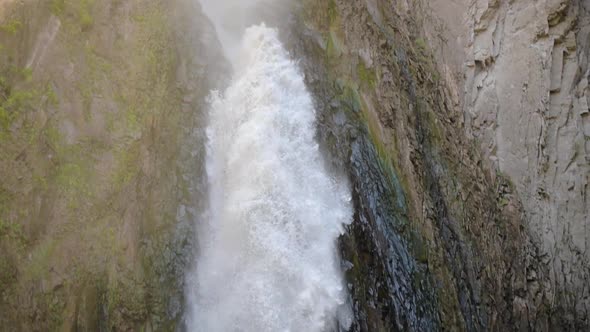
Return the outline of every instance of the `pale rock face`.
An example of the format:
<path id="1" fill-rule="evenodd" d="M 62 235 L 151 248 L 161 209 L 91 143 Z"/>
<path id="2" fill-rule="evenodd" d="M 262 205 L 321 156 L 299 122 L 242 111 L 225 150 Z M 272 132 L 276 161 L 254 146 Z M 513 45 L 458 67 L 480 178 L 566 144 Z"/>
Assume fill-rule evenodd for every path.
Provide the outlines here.
<path id="1" fill-rule="evenodd" d="M 590 278 L 590 207 L 589 190 L 590 168 L 590 99 L 588 58 L 590 47 L 590 1 L 579 0 L 511 1 L 485 0 L 437 0 L 430 3 L 431 11 L 442 23 L 443 29 L 437 28 L 436 24 L 426 28 L 431 44 L 441 33 L 447 42 L 438 51 L 441 60 L 440 67 L 451 71 L 452 75 L 446 75 L 450 85 L 463 86 L 462 101 L 457 106 L 463 108 L 466 132 L 480 143 L 485 155 L 493 166 L 512 180 L 524 204 L 526 224 L 532 237 L 537 241 L 549 271 L 555 299 L 559 304 L 574 310 L 579 318 L 590 316 L 590 303 L 588 286 Z"/>

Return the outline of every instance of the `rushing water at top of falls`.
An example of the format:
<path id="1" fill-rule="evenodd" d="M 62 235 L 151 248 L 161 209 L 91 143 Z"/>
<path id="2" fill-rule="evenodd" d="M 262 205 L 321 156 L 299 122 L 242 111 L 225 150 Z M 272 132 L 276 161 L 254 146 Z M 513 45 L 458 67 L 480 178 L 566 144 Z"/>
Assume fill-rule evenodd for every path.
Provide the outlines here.
<path id="1" fill-rule="evenodd" d="M 200 246 L 195 269 L 189 276 L 187 328 L 191 331 L 273 331 L 329 331 L 334 329 L 338 320 L 340 326 L 350 324 L 347 296 L 337 252 L 337 239 L 343 231 L 343 225 L 351 221 L 350 191 L 345 180 L 332 176 L 325 167 L 315 137 L 315 112 L 310 94 L 305 87 L 302 75 L 281 44 L 276 30 L 259 25 L 246 29 L 234 67 L 235 73 L 226 92 L 212 94 L 207 132 L 207 173 L 209 184 L 209 211 L 198 227 Z"/>
<path id="2" fill-rule="evenodd" d="M 199 0 L 203 11 L 215 28 L 216 34 L 226 58 L 235 70 L 239 61 L 241 42 L 242 37 L 246 28 L 263 22 L 283 22 L 289 17 L 289 13 L 294 2 L 293 0 Z"/>

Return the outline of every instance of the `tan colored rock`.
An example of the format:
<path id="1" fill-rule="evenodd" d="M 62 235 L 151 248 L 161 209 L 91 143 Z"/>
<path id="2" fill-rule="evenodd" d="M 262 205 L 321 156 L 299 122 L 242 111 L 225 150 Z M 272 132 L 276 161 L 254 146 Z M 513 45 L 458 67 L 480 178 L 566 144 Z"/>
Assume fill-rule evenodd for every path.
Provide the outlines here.
<path id="1" fill-rule="evenodd" d="M 588 77 L 589 73 L 590 3 L 582 0 L 510 1 L 493 1 L 479 0 L 451 1 L 440 0 L 431 2 L 432 15 L 444 22 L 446 28 L 441 33 L 435 26 L 425 27 L 433 40 L 435 32 L 445 34 L 449 49 L 461 49 L 451 56 L 465 60 L 465 65 L 459 66 L 457 61 L 448 58 L 450 51 L 440 52 L 440 67 L 451 68 L 457 78 L 452 84 L 464 85 L 462 108 L 466 119 L 466 131 L 480 142 L 483 150 L 490 162 L 513 181 L 524 204 L 528 229 L 542 250 L 555 290 L 555 307 L 562 306 L 576 316 L 570 320 L 579 322 L 590 316 L 590 299 L 587 286 L 590 282 L 590 202 L 589 198 L 590 164 L 588 126 Z M 458 11 L 447 11 L 460 6 L 470 9 L 461 16 Z"/>
<path id="2" fill-rule="evenodd" d="M 161 1 L 155 0 L 80 1 L 76 0 L 0 1 L 0 253 L 0 331 L 117 330 L 137 330 L 142 329 L 173 330 L 180 320 L 183 291 L 184 269 L 189 261 L 193 222 L 199 202 L 199 169 L 202 144 L 199 130 L 203 124 L 200 112 L 206 93 L 221 80 L 224 66 L 217 43 L 209 37 L 212 33 L 195 2 L 188 0 Z M 192 212 L 178 215 L 179 210 Z"/>

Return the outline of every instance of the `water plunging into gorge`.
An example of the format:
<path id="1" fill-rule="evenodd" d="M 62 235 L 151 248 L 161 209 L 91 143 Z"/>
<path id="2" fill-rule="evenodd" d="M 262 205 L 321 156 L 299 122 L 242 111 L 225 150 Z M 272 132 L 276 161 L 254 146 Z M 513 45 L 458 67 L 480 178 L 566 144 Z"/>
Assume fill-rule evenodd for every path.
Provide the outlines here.
<path id="1" fill-rule="evenodd" d="M 209 209 L 198 225 L 199 250 L 195 269 L 189 274 L 187 328 L 192 331 L 329 331 L 350 323 L 346 302 L 347 296 L 337 251 L 337 239 L 343 231 L 343 225 L 351 221 L 350 191 L 345 179 L 335 177 L 326 170 L 315 136 L 316 120 L 312 98 L 305 85 L 301 73 L 279 40 L 277 30 L 258 24 L 243 29 L 225 30 L 211 10 L 212 3 L 204 2 L 204 8 L 214 23 L 221 42 L 234 70 L 231 82 L 224 92 L 212 92 L 209 104 L 206 166 L 209 189 Z M 235 38 L 239 30 L 241 40 Z"/>

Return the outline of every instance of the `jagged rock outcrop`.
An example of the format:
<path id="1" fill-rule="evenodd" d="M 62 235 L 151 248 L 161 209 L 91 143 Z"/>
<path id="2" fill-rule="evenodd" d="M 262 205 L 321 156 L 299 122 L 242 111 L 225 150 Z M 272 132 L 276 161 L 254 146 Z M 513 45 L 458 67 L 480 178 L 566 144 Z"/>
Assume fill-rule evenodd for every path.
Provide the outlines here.
<path id="1" fill-rule="evenodd" d="M 543 265 L 548 268 L 552 302 L 551 307 L 564 321 L 565 326 L 581 328 L 590 324 L 590 252 L 588 248 L 590 237 L 590 203 L 588 196 L 590 173 L 590 121 L 588 80 L 590 76 L 588 61 L 590 42 L 590 3 L 586 1 L 549 0 L 545 1 L 466 1 L 460 2 L 438 1 L 433 4 L 431 13 L 443 26 L 438 32 L 446 37 L 448 44 L 440 46 L 441 64 L 454 74 L 454 85 L 465 88 L 459 94 L 467 133 L 480 143 L 487 162 L 512 180 L 523 203 L 527 230 L 539 247 Z M 459 20 L 457 15 L 440 15 L 442 7 L 453 6 L 470 8 Z M 431 31 L 430 39 L 435 39 L 435 33 Z M 455 49 L 453 55 L 445 49 Z"/>
<path id="2" fill-rule="evenodd" d="M 431 330 L 441 328 L 452 330 L 583 330 L 588 328 L 588 240 L 587 162 L 585 130 L 588 32 L 586 4 L 579 1 L 568 2 L 498 1 L 426 1 L 420 2 L 379 0 L 353 1 L 303 1 L 292 49 L 301 57 L 310 87 L 315 91 L 323 120 L 320 134 L 335 156 L 349 169 L 356 196 L 357 219 L 342 241 L 343 257 L 351 262 L 348 273 L 356 319 L 355 330 Z M 373 158 L 379 162 L 362 162 Z"/>
<path id="3" fill-rule="evenodd" d="M 582 0 L 399 0 L 301 0 L 292 20 L 268 10 L 269 22 L 284 24 L 283 37 L 300 63 L 318 105 L 318 135 L 335 168 L 347 170 L 353 189 L 355 220 L 339 242 L 355 317 L 351 331 L 507 331 L 590 330 L 589 182 L 590 117 L 589 106 L 590 2 Z M 192 252 L 192 222 L 200 209 L 203 137 L 201 111 L 210 88 L 218 86 L 225 73 L 215 35 L 193 0 L 0 0 L 0 277 L 0 330 L 175 330 L 182 315 L 184 273 Z"/>

